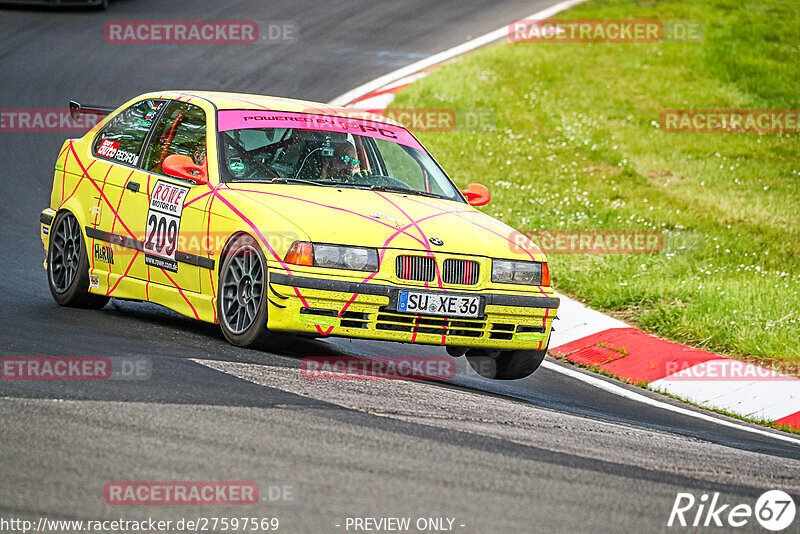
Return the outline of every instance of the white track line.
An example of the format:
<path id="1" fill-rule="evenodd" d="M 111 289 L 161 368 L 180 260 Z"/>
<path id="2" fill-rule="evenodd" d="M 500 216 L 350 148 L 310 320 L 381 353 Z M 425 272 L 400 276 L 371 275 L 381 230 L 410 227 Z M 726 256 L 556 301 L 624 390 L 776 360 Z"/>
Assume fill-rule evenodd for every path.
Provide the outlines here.
<path id="1" fill-rule="evenodd" d="M 690 417 L 717 424 L 799 445 L 800 440 L 784 434 L 736 423 L 662 402 L 634 392 L 606 381 L 548 361 L 543 361 L 542 366 L 616 395 L 638 402 Z M 328 104 L 343 106 L 373 91 L 378 90 L 391 83 L 443 62 L 501 39 L 509 33 L 507 25 L 472 40 L 391 72 L 355 88 L 331 100 Z M 547 18 L 586 0 L 565 0 L 555 5 L 530 15 L 526 19 L 538 20 Z"/>
<path id="2" fill-rule="evenodd" d="M 333 99 L 328 103 L 332 105 L 343 106 L 371 92 L 381 88 L 404 77 L 415 74 L 420 71 L 486 45 L 499 40 L 508 35 L 508 25 L 469 41 L 396 70 L 357 87 Z M 585 1 L 586 0 L 565 0 L 555 5 L 532 14 L 524 18 L 536 20 L 548 18 L 562 11 Z"/>
<path id="3" fill-rule="evenodd" d="M 783 434 L 778 431 L 770 431 L 756 427 L 752 427 L 691 410 L 683 408 L 648 397 L 614 384 L 610 382 L 546 360 L 542 363 L 542 367 L 576 379 L 613 394 L 641 403 L 705 421 L 710 422 L 748 432 L 773 438 L 791 443 L 800 446 L 800 440 L 787 434 Z"/>

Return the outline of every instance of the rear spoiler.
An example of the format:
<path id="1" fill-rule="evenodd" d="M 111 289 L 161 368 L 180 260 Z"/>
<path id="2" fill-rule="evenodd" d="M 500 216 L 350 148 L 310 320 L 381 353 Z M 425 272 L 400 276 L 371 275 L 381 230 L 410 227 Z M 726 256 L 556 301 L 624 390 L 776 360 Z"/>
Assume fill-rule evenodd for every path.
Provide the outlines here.
<path id="1" fill-rule="evenodd" d="M 77 120 L 80 115 L 91 115 L 104 117 L 112 113 L 116 108 L 101 106 L 85 106 L 75 101 L 70 101 L 69 103 L 70 115 L 73 120 Z"/>

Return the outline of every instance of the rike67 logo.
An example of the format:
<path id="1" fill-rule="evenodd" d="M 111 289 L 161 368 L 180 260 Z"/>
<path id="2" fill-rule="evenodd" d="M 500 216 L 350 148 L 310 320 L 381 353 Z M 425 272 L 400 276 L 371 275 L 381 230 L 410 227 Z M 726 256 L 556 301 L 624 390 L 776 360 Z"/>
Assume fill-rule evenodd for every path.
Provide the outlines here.
<path id="1" fill-rule="evenodd" d="M 775 532 L 783 531 L 793 523 L 796 513 L 796 506 L 791 496 L 782 490 L 771 490 L 762 494 L 756 501 L 754 506 L 745 503 L 737 504 L 726 503 L 721 500 L 718 491 L 711 495 L 703 493 L 698 499 L 692 493 L 678 493 L 675 500 L 667 523 L 667 527 L 721 527 L 738 528 L 751 525 L 754 518 L 762 528 Z"/>

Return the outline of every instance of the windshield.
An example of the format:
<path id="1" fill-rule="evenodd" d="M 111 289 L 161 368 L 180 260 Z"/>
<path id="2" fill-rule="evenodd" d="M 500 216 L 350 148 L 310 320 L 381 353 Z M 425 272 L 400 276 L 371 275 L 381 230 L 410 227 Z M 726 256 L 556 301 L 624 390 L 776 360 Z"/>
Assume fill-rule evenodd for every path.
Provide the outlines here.
<path id="1" fill-rule="evenodd" d="M 224 182 L 258 182 L 321 185 L 370 189 L 414 194 L 463 201 L 460 193 L 432 158 L 409 132 L 401 127 L 357 119 L 295 113 L 236 111 L 219 111 L 219 126 L 221 142 L 220 167 Z"/>

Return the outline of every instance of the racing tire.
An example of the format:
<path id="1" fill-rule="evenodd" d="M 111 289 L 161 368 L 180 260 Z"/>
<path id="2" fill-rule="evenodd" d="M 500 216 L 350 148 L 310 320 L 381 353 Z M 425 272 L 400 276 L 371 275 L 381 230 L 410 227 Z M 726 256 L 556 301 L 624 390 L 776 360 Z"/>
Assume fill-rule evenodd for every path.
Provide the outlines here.
<path id="1" fill-rule="evenodd" d="M 474 371 L 484 378 L 499 380 L 512 380 L 521 379 L 531 375 L 539 368 L 546 354 L 547 350 L 521 350 L 499 351 L 489 351 L 481 349 L 472 349 L 466 352 L 467 360 Z"/>
<path id="2" fill-rule="evenodd" d="M 89 267 L 88 254 L 80 224 L 74 215 L 68 211 L 62 211 L 56 217 L 51 229 L 47 259 L 47 267 L 48 281 L 51 293 L 55 301 L 62 306 L 93 309 L 99 309 L 105 306 L 109 300 L 108 296 L 89 293 Z"/>
<path id="3" fill-rule="evenodd" d="M 240 235 L 228 246 L 220 272 L 217 300 L 217 311 L 218 321 L 225 338 L 235 346 L 273 351 L 282 351 L 290 345 L 294 338 L 293 334 L 269 331 L 267 327 L 268 309 L 266 259 L 255 239 L 248 235 Z"/>

